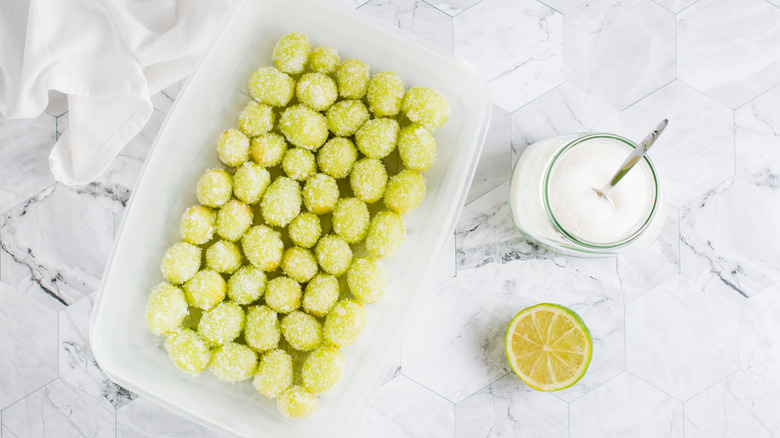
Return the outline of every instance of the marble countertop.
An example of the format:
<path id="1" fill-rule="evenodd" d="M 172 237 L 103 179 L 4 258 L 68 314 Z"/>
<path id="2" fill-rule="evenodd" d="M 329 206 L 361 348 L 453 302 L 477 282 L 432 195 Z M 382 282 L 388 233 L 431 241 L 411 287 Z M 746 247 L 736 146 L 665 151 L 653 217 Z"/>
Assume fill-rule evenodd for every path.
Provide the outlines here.
<path id="1" fill-rule="evenodd" d="M 426 318 L 419 318 L 356 430 L 354 437 L 657 437 L 780 436 L 780 130 L 780 2 L 776 0 L 370 0 L 340 0 L 364 13 L 399 27 L 471 62 L 488 83 L 494 104 L 489 135 L 463 213 L 422 304 Z M 220 436 L 112 383 L 97 366 L 88 343 L 89 316 L 115 232 L 150 145 L 181 87 L 181 82 L 156 95 L 153 118 L 95 183 L 70 188 L 54 182 L 47 164 L 47 155 L 68 115 L 64 97 L 54 96 L 46 112 L 34 120 L 0 120 L 0 417 L 2 438 L 53 436 Z M 671 123 L 651 155 L 664 174 L 668 202 L 665 225 L 657 243 L 639 253 L 598 259 L 569 258 L 546 252 L 522 239 L 512 226 L 507 199 L 511 165 L 529 143 L 560 133 L 606 130 L 639 140 L 665 116 Z M 589 371 L 577 385 L 554 394 L 530 390 L 510 371 L 503 350 L 503 334 L 513 314 L 537 302 L 557 302 L 578 311 L 592 332 L 595 347 Z"/>

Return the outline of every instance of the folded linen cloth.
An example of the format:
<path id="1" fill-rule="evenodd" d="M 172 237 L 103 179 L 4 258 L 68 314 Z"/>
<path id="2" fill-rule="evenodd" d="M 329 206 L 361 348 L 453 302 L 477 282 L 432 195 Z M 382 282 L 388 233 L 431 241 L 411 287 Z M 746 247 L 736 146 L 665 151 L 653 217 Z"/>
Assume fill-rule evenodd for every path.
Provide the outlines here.
<path id="1" fill-rule="evenodd" d="M 150 96 L 191 73 L 205 49 L 222 25 L 234 0 L 29 0 L 0 0 L 0 70 L 0 112 L 8 118 L 34 118 L 46 109 L 49 89 L 67 94 L 70 124 L 55 144 L 49 157 L 50 168 L 57 180 L 69 185 L 84 184 L 96 178 L 134 135 L 138 133 L 149 119 L 153 109 Z"/>

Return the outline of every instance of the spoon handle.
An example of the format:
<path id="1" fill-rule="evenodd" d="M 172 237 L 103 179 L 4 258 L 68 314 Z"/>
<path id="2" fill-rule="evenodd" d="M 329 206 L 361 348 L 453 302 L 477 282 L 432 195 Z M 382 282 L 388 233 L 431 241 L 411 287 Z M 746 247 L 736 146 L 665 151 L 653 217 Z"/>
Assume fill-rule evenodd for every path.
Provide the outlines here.
<path id="1" fill-rule="evenodd" d="M 628 172 L 647 152 L 655 141 L 666 127 L 668 123 L 668 119 L 664 119 L 655 129 L 654 131 L 647 135 L 628 157 L 623 163 L 619 169 L 611 179 L 605 190 L 614 187 Z"/>

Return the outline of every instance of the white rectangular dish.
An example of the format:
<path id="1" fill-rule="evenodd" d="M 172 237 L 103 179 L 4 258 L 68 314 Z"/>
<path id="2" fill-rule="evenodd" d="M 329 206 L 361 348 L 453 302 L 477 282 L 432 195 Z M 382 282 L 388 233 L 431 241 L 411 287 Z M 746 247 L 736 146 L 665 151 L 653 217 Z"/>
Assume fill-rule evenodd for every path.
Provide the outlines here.
<path id="1" fill-rule="evenodd" d="M 110 378 L 126 388 L 205 425 L 244 436 L 273 437 L 342 436 L 370 400 L 392 355 L 396 353 L 415 315 L 414 308 L 437 256 L 453 229 L 471 181 L 485 137 L 491 109 L 486 87 L 474 70 L 451 55 L 436 50 L 348 10 L 315 0 L 248 0 L 239 4 L 171 109 L 150 152 L 133 194 L 106 270 L 92 316 L 90 334 L 92 348 L 99 365 Z M 296 421 L 282 418 L 273 402 L 258 394 L 249 381 L 232 384 L 221 382 L 208 372 L 192 377 L 174 368 L 162 346 L 162 338 L 153 335 L 145 325 L 144 308 L 151 289 L 162 280 L 158 264 L 167 248 L 178 240 L 178 222 L 185 208 L 196 204 L 195 183 L 206 169 L 220 165 L 215 147 L 220 132 L 236 125 L 239 112 L 248 100 L 247 82 L 252 72 L 261 66 L 272 65 L 271 54 L 274 43 L 287 32 L 305 32 L 314 46 L 329 45 L 339 49 L 342 60 L 358 58 L 370 66 L 372 73 L 389 70 L 400 74 L 407 86 L 429 86 L 445 94 L 453 108 L 449 121 L 436 132 L 438 159 L 426 174 L 427 192 L 422 205 L 406 219 L 407 237 L 400 251 L 385 262 L 390 285 L 384 300 L 369 306 L 366 330 L 356 343 L 343 349 L 347 365 L 337 387 L 319 397 L 319 407 L 311 418 Z"/>

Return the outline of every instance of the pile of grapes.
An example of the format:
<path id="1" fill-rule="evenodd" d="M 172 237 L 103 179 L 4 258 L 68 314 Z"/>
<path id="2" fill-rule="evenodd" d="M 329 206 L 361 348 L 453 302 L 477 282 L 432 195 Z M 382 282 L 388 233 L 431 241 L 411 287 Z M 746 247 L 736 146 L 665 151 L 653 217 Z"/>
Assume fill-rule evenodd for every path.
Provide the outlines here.
<path id="1" fill-rule="evenodd" d="M 168 248 L 160 268 L 165 280 L 154 288 L 146 305 L 146 321 L 153 334 L 165 336 L 165 347 L 174 365 L 191 374 L 208 369 L 221 380 L 232 382 L 251 379 L 259 394 L 276 399 L 279 412 L 290 418 L 310 417 L 317 405 L 316 395 L 332 388 L 339 380 L 346 363 L 340 349 L 355 342 L 367 322 L 366 306 L 382 298 L 388 286 L 383 260 L 398 251 L 406 233 L 403 217 L 418 207 L 425 193 L 424 173 L 436 159 L 434 131 L 446 121 L 451 107 L 438 91 L 423 87 L 406 88 L 398 74 L 383 72 L 371 75 L 368 66 L 356 59 L 341 62 L 337 49 L 324 45 L 311 50 L 307 36 L 295 32 L 279 39 L 273 51 L 274 67 L 262 67 L 251 76 L 248 88 L 253 99 L 241 110 L 236 128 L 224 131 L 217 141 L 217 154 L 226 167 L 206 171 L 196 185 L 198 204 L 187 209 L 180 220 L 181 241 Z"/>

